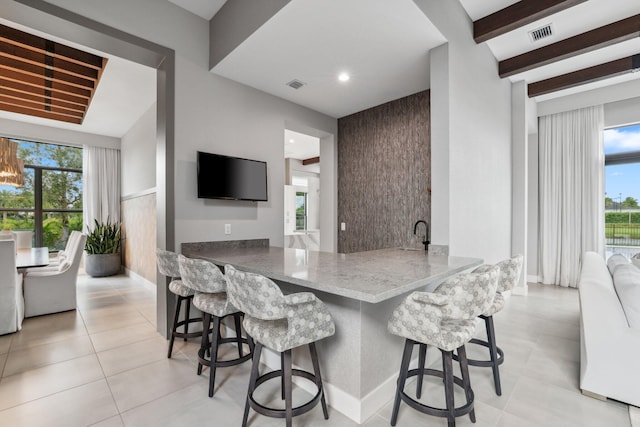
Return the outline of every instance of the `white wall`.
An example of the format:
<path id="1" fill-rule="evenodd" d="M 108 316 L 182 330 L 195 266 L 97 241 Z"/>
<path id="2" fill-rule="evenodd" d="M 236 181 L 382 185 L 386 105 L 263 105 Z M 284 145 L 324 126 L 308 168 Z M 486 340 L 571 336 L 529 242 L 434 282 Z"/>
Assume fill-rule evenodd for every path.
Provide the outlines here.
<path id="1" fill-rule="evenodd" d="M 156 170 L 155 160 L 156 152 L 156 104 L 154 103 L 139 119 L 125 135 L 121 138 L 121 171 L 122 175 L 121 186 L 121 195 L 124 197 L 145 191 L 155 188 Z"/>
<path id="2" fill-rule="evenodd" d="M 283 214 L 284 162 L 282 136 L 286 122 L 292 122 L 333 135 L 337 134 L 337 123 L 335 119 L 212 74 L 208 72 L 208 22 L 168 2 L 152 0 L 93 2 L 70 0 L 52 0 L 51 3 L 124 31 L 175 50 L 176 54 L 175 119 L 175 218 L 176 248 L 182 242 L 267 237 L 273 244 L 283 246 Z M 197 150 L 267 161 L 269 202 L 247 202 L 203 200 L 196 198 L 196 154 Z M 224 235 L 224 226 L 227 222 L 233 226 L 231 236 Z"/>
<path id="3" fill-rule="evenodd" d="M 447 45 L 438 48 L 431 54 L 432 168 L 432 244 L 449 244 L 451 255 L 472 256 L 483 258 L 487 262 L 493 263 L 509 257 L 511 253 L 511 117 L 510 81 L 498 78 L 497 62 L 485 44 L 476 45 L 472 36 L 472 22 L 459 2 L 445 2 L 437 0 L 413 0 L 449 41 Z"/>

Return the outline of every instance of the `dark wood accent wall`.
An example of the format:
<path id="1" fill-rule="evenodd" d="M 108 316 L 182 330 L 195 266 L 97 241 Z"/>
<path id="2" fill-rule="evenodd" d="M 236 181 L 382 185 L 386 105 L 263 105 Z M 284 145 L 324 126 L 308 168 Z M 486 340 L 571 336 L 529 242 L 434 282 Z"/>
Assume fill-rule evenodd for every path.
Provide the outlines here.
<path id="1" fill-rule="evenodd" d="M 347 253 L 406 245 L 413 231 L 413 225 L 419 218 L 430 222 L 430 105 L 429 91 L 425 91 L 338 119 L 338 222 L 346 225 L 346 231 L 338 231 L 338 252 Z M 421 224 L 420 233 L 424 232 Z"/>

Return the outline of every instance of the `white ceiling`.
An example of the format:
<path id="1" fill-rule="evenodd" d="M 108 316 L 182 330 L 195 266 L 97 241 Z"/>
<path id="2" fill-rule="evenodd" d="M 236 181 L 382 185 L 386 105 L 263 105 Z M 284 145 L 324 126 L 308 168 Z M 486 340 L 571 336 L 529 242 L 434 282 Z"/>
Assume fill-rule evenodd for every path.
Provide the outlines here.
<path id="1" fill-rule="evenodd" d="M 284 136 L 284 158 L 291 158 L 303 160 L 320 156 L 319 155 L 319 145 L 320 141 L 319 138 L 285 129 Z"/>
<path id="2" fill-rule="evenodd" d="M 156 70 L 79 45 L 5 20 L 0 19 L 2 24 L 92 53 L 105 57 L 109 59 L 95 93 L 82 124 L 74 124 L 8 112 L 0 110 L 0 118 L 77 131 L 119 138 L 123 136 L 132 126 L 156 101 Z"/>
<path id="3" fill-rule="evenodd" d="M 216 67 L 213 72 L 335 117 L 339 117 L 428 88 L 429 77 L 427 51 L 446 41 L 410 0 L 394 0 L 391 10 L 390 0 L 293 0 Z M 590 0 L 486 42 L 497 60 L 502 60 L 640 13 L 640 0 Z M 626 42 L 544 66 L 509 77 L 511 81 L 524 80 L 529 83 L 640 52 L 640 37 Z M 518 0 L 459 0 L 473 21 L 518 2 Z M 536 102 L 640 78 L 640 73 L 632 73 L 536 97 Z M 169 0 L 207 19 L 211 19 L 211 12 L 223 4 L 225 0 Z M 535 43 L 530 42 L 527 32 L 552 23 L 554 35 Z M 294 78 L 309 84 L 296 91 L 283 85 Z M 352 72 L 352 80 L 346 84 L 339 83 L 335 77 L 342 71 Z"/>
<path id="4" fill-rule="evenodd" d="M 589 0 L 546 18 L 544 18 L 486 42 L 496 58 L 502 60 L 533 50 L 640 13 L 640 0 Z M 560 61 L 509 77 L 511 81 L 524 80 L 529 83 L 538 81 L 591 66 L 640 53 L 640 37 L 625 42 Z M 473 21 L 481 18 L 517 2 L 517 0 L 459 0 Z M 603 80 L 597 82 L 536 97 L 536 101 L 542 101 L 634 79 L 640 78 L 640 73 L 630 73 L 625 75 Z M 552 24 L 554 35 L 534 43 L 529 40 L 528 32 L 550 23 Z"/>
<path id="5" fill-rule="evenodd" d="M 347 1 L 307 0 L 294 0 L 289 3 L 216 66 L 212 72 L 337 118 L 424 90 L 429 87 L 429 50 L 445 42 L 444 38 L 411 0 L 351 0 Z M 285 83 L 297 79 L 307 84 L 298 90 L 290 88 Z M 338 81 L 337 76 L 343 72 L 350 73 L 351 79 L 345 83 Z"/>

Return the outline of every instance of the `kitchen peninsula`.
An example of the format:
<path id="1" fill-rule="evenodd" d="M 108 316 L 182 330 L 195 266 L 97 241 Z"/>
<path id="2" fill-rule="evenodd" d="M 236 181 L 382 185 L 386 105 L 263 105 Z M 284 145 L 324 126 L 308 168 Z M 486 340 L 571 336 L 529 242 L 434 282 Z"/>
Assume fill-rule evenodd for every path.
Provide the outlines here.
<path id="1" fill-rule="evenodd" d="M 387 333 L 386 325 L 392 311 L 408 293 L 417 290 L 432 290 L 445 279 L 480 264 L 481 259 L 431 255 L 422 251 L 407 251 L 396 248 L 346 254 L 341 254 L 274 247 L 239 247 L 225 246 L 223 242 L 183 243 L 182 251 L 185 256 L 206 259 L 222 267 L 228 263 L 241 270 L 255 272 L 276 281 L 285 293 L 312 291 L 326 304 L 335 320 L 336 334 L 318 343 L 328 403 L 334 408 L 357 422 L 362 423 L 393 397 L 403 344 L 401 339 Z M 278 366 L 279 359 L 274 358 L 272 363 L 267 359 L 267 364 L 274 368 Z M 305 355 L 299 359 L 304 368 L 308 368 Z"/>

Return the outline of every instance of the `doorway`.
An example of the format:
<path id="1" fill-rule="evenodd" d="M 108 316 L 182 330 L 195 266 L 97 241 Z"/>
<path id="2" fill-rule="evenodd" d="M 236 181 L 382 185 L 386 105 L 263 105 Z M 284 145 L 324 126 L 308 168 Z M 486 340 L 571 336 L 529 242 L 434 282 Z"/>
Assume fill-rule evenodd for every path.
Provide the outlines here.
<path id="1" fill-rule="evenodd" d="M 284 199 L 284 215 L 285 247 L 302 249 L 319 250 L 320 244 L 320 139 L 313 136 L 285 129 L 284 138 L 285 174 Z"/>

